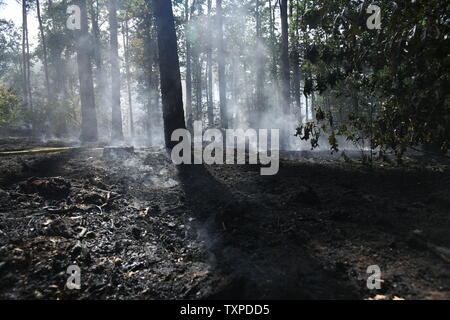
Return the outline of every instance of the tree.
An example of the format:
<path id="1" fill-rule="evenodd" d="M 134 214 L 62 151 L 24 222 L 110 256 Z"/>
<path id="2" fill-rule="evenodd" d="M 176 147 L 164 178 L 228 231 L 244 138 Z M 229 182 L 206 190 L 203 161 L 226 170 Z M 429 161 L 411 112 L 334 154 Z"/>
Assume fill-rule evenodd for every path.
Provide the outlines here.
<path id="1" fill-rule="evenodd" d="M 328 132 L 339 134 L 358 145 L 380 150 L 393 149 L 399 158 L 410 147 L 432 144 L 443 152 L 450 150 L 450 113 L 448 93 L 450 67 L 448 57 L 449 50 L 447 13 L 448 7 L 447 1 L 418 1 L 410 2 L 382 1 L 379 7 L 382 20 L 381 29 L 369 27 L 375 9 L 366 2 L 356 7 L 353 3 L 336 2 L 329 0 L 320 0 L 310 3 L 299 25 L 302 31 L 308 31 L 308 42 L 305 49 L 305 58 L 311 66 L 305 80 L 305 93 L 310 96 L 317 126 L 330 129 Z M 333 100 L 333 105 L 324 113 L 322 94 Z M 309 136 L 311 130 L 304 132 Z"/>
<path id="2" fill-rule="evenodd" d="M 265 102 L 264 95 L 264 74 L 265 76 L 264 67 L 264 56 L 262 48 L 263 44 L 261 25 L 261 10 L 262 12 L 261 0 L 256 0 L 256 6 L 255 10 L 256 20 L 256 47 L 257 49 L 255 61 L 256 65 L 256 107 L 255 113 L 257 114 L 252 115 L 254 119 L 252 127 L 256 128 L 256 125 L 260 123 L 260 117 L 262 113 L 265 109 L 264 102 Z"/>
<path id="3" fill-rule="evenodd" d="M 281 86 L 283 111 L 286 115 L 290 110 L 290 75 L 289 52 L 289 46 L 288 13 L 288 0 L 280 0 L 280 9 L 282 32 L 282 39 L 281 62 Z"/>
<path id="4" fill-rule="evenodd" d="M 295 105 L 298 110 L 300 116 L 299 118 L 300 122 L 302 120 L 301 101 L 301 92 L 300 94 L 301 86 L 300 62 L 299 41 L 299 25 L 300 9 L 300 5 L 299 0 L 295 0 L 295 7 L 294 4 L 294 0 L 290 0 L 290 14 L 292 22 L 294 29 L 292 37 L 293 41 L 292 42 L 292 54 L 293 76 L 293 90 Z M 295 8 L 295 14 L 294 11 L 294 6 Z"/>
<path id="5" fill-rule="evenodd" d="M 192 59 L 192 64 L 193 78 L 195 98 L 195 106 L 194 119 L 202 121 L 202 63 L 201 54 L 202 44 L 201 31 L 199 23 L 199 18 L 202 14 L 201 5 L 201 1 L 197 0 L 192 4 L 191 19 L 195 21 L 194 27 L 194 31 L 192 34 L 191 40 L 193 40 L 191 45 L 192 51 L 191 57 Z M 194 11 L 196 15 L 194 19 L 193 18 Z"/>
<path id="6" fill-rule="evenodd" d="M 23 76 L 21 70 L 22 61 L 21 58 L 21 47 L 20 42 L 21 38 L 19 30 L 15 25 L 13 21 L 7 21 L 0 18 L 0 81 L 6 82 L 10 79 L 14 79 L 11 82 L 11 86 L 15 86 L 19 87 L 21 84 L 21 79 Z"/>
<path id="7" fill-rule="evenodd" d="M 81 133 L 80 140 L 83 142 L 92 142 L 98 140 L 97 116 L 95 106 L 95 100 L 93 84 L 91 59 L 90 58 L 89 49 L 91 46 L 88 30 L 88 25 L 86 0 L 76 0 L 76 2 L 80 8 L 81 18 L 80 30 L 75 30 L 76 36 L 77 62 L 80 87 L 81 115 Z"/>
<path id="8" fill-rule="evenodd" d="M 111 75 L 111 91 L 112 119 L 111 138 L 114 140 L 123 140 L 122 117 L 120 99 L 120 70 L 118 48 L 118 33 L 117 10 L 117 4 L 116 0 L 108 0 L 108 14 L 110 30 L 110 53 Z"/>
<path id="9" fill-rule="evenodd" d="M 156 18 L 158 41 L 159 60 L 160 76 L 163 111 L 164 129 L 165 143 L 167 148 L 173 148 L 177 142 L 171 142 L 171 134 L 178 129 L 185 128 L 185 122 L 182 95 L 182 91 L 177 42 L 172 5 L 172 1 L 162 0 L 153 0 L 154 13 Z"/>
<path id="10" fill-rule="evenodd" d="M 213 90 L 213 68 L 212 55 L 213 51 L 212 42 L 212 34 L 209 34 L 208 38 L 207 47 L 207 80 L 208 78 L 207 87 L 207 104 L 208 124 L 211 128 L 214 124 L 214 113 Z M 212 30 L 213 26 L 211 22 L 212 1 L 208 0 L 207 4 L 208 10 L 208 30 Z"/>
<path id="11" fill-rule="evenodd" d="M 16 92 L 12 89 L 7 89 L 0 85 L 0 127 L 11 125 L 16 118 L 17 112 L 20 106 L 21 102 L 20 98 L 16 94 Z"/>
<path id="12" fill-rule="evenodd" d="M 32 96 L 31 89 L 31 78 L 30 55 L 29 51 L 28 28 L 27 11 L 28 5 L 27 0 L 22 0 L 22 62 L 23 84 L 23 88 L 25 100 L 27 106 L 32 113 L 33 109 Z"/>
<path id="13" fill-rule="evenodd" d="M 223 15 L 222 0 L 216 0 L 217 27 L 218 43 L 218 73 L 219 89 L 220 109 L 222 128 L 228 128 L 229 124 L 228 114 L 227 107 L 226 86 L 225 63 L 225 55 L 223 33 Z"/>
<path id="14" fill-rule="evenodd" d="M 186 116 L 187 126 L 191 131 L 192 127 L 192 77 L 191 56 L 191 48 L 189 36 L 189 30 L 190 10 L 192 10 L 189 5 L 189 0 L 185 0 L 185 48 L 186 70 Z"/>
<path id="15" fill-rule="evenodd" d="M 47 57 L 47 50 L 46 41 L 42 19 L 40 9 L 40 4 L 39 0 L 36 0 L 36 7 L 40 33 L 42 43 L 43 51 L 43 57 L 44 69 L 45 81 L 47 93 L 47 102 L 50 103 L 52 99 L 51 98 L 51 92 L 49 80 L 49 75 Z"/>
<path id="16" fill-rule="evenodd" d="M 98 109 L 99 113 L 106 114 L 110 106 L 110 95 L 108 89 L 108 84 L 106 68 L 104 67 L 103 54 L 103 47 L 100 26 L 100 15 L 102 7 L 98 0 L 88 0 L 89 10 L 92 28 L 93 42 L 93 62 L 95 66 L 94 79 L 95 87 L 98 100 Z M 108 132 L 111 124 L 109 117 L 99 118 L 99 127 L 107 127 Z"/>
<path id="17" fill-rule="evenodd" d="M 134 124 L 132 98 L 130 73 L 129 50 L 129 34 L 128 21 L 128 17 L 125 17 L 122 28 L 123 42 L 125 61 L 126 79 L 128 96 L 129 114 L 130 134 L 133 138 L 135 133 Z"/>

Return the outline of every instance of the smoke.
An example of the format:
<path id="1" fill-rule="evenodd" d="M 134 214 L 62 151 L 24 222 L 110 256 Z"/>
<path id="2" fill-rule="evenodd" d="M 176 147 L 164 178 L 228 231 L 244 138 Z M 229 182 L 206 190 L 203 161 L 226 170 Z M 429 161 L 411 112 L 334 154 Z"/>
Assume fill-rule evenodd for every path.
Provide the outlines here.
<path id="1" fill-rule="evenodd" d="M 296 129 L 305 119 L 305 98 L 302 94 L 302 111 L 291 103 L 291 111 L 287 114 L 282 110 L 281 93 L 278 83 L 279 65 L 272 66 L 272 60 L 279 61 L 278 48 L 274 53 L 267 43 L 270 39 L 258 39 L 255 34 L 256 26 L 255 7 L 248 6 L 239 1 L 233 1 L 224 10 L 227 14 L 224 18 L 224 34 L 227 88 L 227 106 L 231 127 L 237 129 L 259 128 L 270 129 L 279 129 L 285 131 L 287 140 L 284 144 L 284 148 L 288 150 L 302 150 L 310 148 L 309 142 L 305 142 L 294 136 Z M 216 117 L 220 116 L 219 105 L 219 89 L 217 71 L 218 54 L 217 49 L 219 42 L 217 35 L 218 25 L 214 18 L 215 12 L 211 12 L 211 20 L 206 13 L 206 9 L 199 6 L 194 10 L 195 15 L 191 17 L 186 34 L 191 47 L 201 49 L 200 59 L 206 61 L 206 49 L 209 44 L 213 49 L 213 103 L 215 107 L 214 113 Z M 263 77 L 262 100 L 258 104 L 257 97 L 257 82 L 258 72 Z M 207 96 L 206 88 L 202 87 L 202 96 Z M 193 96 L 195 101 L 196 89 L 194 83 L 193 88 Z M 309 109 L 308 119 L 312 119 L 312 113 Z M 206 114 L 206 106 L 203 105 L 202 113 Z M 186 95 L 184 91 L 184 103 L 186 106 Z M 272 74 L 273 67 L 277 69 L 276 73 Z M 280 37 L 276 27 L 276 36 Z M 268 28 L 269 26 L 264 25 L 260 28 Z M 186 89 L 185 80 L 182 88 Z M 204 81 L 206 84 L 206 74 L 204 74 Z M 263 11 L 269 8 L 259 8 Z M 186 74 L 186 69 L 181 70 Z M 216 123 L 220 123 L 217 118 Z"/>
<path id="2" fill-rule="evenodd" d="M 280 44 L 270 45 L 270 25 L 267 17 L 261 20 L 261 38 L 256 37 L 257 20 L 255 2 L 224 1 L 224 45 L 225 49 L 227 106 L 231 129 L 282 129 L 286 134 L 286 140 L 282 147 L 288 150 L 310 150 L 310 143 L 294 136 L 297 127 L 309 119 L 314 118 L 311 103 L 307 116 L 305 95 L 301 95 L 301 110 L 292 100 L 289 113 L 283 112 L 279 79 L 280 75 Z M 179 48 L 183 86 L 184 107 L 186 107 L 186 63 L 185 36 L 191 46 L 192 80 L 192 107 L 198 114 L 193 116 L 203 121 L 205 127 L 217 127 L 220 122 L 218 70 L 218 26 L 216 16 L 216 1 L 211 1 L 211 12 L 208 12 L 207 0 L 199 0 L 188 4 L 197 4 L 190 13 L 190 20 L 186 31 L 184 23 L 178 24 Z M 120 101 L 122 116 L 122 125 L 125 138 L 123 143 L 137 147 L 162 146 L 164 142 L 163 135 L 161 102 L 158 84 L 153 88 L 143 84 L 143 67 L 136 60 L 130 59 L 129 63 L 131 74 L 131 100 L 133 116 L 134 135 L 131 134 L 131 118 L 126 79 L 125 50 L 130 54 L 147 54 L 143 52 L 134 52 L 133 42 L 139 38 L 139 17 L 133 17 L 128 20 L 129 31 L 128 48 L 122 40 L 125 31 L 122 22 L 118 27 L 118 42 L 121 74 Z M 110 58 L 113 54 L 109 43 L 110 29 L 106 7 L 100 6 L 98 39 L 96 41 L 93 26 L 92 15 L 89 11 L 89 33 L 83 45 L 90 51 L 93 71 L 96 109 L 99 135 L 100 140 L 110 141 L 112 129 L 112 83 L 117 80 L 112 76 Z M 77 70 L 75 54 L 65 47 L 59 52 L 61 63 L 55 60 L 50 60 L 51 82 L 58 103 L 57 110 L 66 110 L 65 116 L 67 123 L 65 131 L 66 136 L 79 137 L 80 115 L 79 83 L 76 76 Z M 207 112 L 208 89 L 212 91 L 214 123 L 208 123 Z M 279 9 L 275 9 L 274 34 L 276 42 L 280 39 Z M 185 13 L 183 7 L 175 5 L 174 11 L 178 21 L 184 21 Z M 260 14 L 266 16 L 270 13 L 267 2 L 261 1 Z M 320 148 L 329 149 L 326 134 L 320 142 Z M 212 68 L 212 85 L 209 89 L 207 66 Z M 258 77 L 262 77 L 261 85 L 262 99 L 258 101 Z M 47 120 L 46 127 L 53 127 L 57 119 Z M 208 50 L 212 51 L 212 65 L 208 66 Z M 38 79 L 42 88 L 42 76 L 38 78 L 33 75 L 32 79 Z M 57 24 L 49 19 L 51 27 Z M 148 71 L 157 74 L 157 70 L 153 70 Z M 63 20 L 58 22 L 63 26 Z M 36 64 L 42 70 L 43 66 Z M 49 51 L 53 50 L 49 44 Z"/>

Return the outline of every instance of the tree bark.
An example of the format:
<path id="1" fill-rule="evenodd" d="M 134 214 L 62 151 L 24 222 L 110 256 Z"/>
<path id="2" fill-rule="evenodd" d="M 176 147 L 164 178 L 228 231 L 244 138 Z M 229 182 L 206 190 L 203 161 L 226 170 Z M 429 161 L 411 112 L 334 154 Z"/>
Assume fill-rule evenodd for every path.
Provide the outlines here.
<path id="1" fill-rule="evenodd" d="M 309 107 L 308 98 L 309 97 L 305 96 L 305 101 L 306 105 L 305 108 L 306 106 L 305 113 L 305 117 L 307 123 L 309 120 Z"/>
<path id="2" fill-rule="evenodd" d="M 44 68 L 45 80 L 47 95 L 47 103 L 49 103 L 52 101 L 51 97 L 51 93 L 49 80 L 49 76 L 47 58 L 47 51 L 46 40 L 43 26 L 41 14 L 40 9 L 40 4 L 39 0 L 36 0 L 36 7 L 39 26 L 43 50 L 43 60 Z"/>
<path id="3" fill-rule="evenodd" d="M 257 47 L 256 58 L 256 107 L 252 116 L 253 120 L 252 127 L 255 128 L 260 126 L 261 117 L 263 112 L 265 111 L 264 98 L 264 59 L 262 47 L 263 46 L 263 42 L 261 30 L 261 0 L 256 0 L 256 36 L 257 42 L 256 49 Z"/>
<path id="4" fill-rule="evenodd" d="M 293 87 L 295 103 L 296 107 L 299 111 L 299 120 L 301 121 L 302 117 L 301 92 L 300 84 L 301 80 L 300 67 L 299 44 L 298 45 L 299 39 L 298 23 L 299 21 L 299 0 L 296 0 L 295 23 L 295 31 L 294 35 L 293 52 L 292 54 L 293 58 Z M 291 8 L 293 8 L 293 4 L 291 1 Z"/>
<path id="5" fill-rule="evenodd" d="M 282 86 L 281 88 L 282 96 L 283 111 L 286 115 L 290 110 L 290 77 L 289 54 L 289 46 L 288 23 L 288 16 L 287 12 L 288 0 L 280 0 L 280 8 L 282 31 L 282 42 L 281 65 L 281 78 Z"/>
<path id="6" fill-rule="evenodd" d="M 120 101 L 120 70 L 118 50 L 118 34 L 117 11 L 117 5 L 116 0 L 108 0 L 108 12 L 110 31 L 110 53 L 111 75 L 111 91 L 112 119 L 111 138 L 114 140 L 123 140 L 122 115 Z"/>
<path id="7" fill-rule="evenodd" d="M 175 130 L 185 128 L 185 122 L 183 106 L 181 81 L 177 43 L 177 39 L 172 8 L 172 2 L 165 0 L 153 0 L 154 12 L 156 20 L 158 39 L 159 62 L 161 89 L 163 108 L 163 112 L 164 132 L 166 147 L 173 148 L 178 142 L 171 142 L 171 135 Z"/>
<path id="8" fill-rule="evenodd" d="M 93 61 L 95 65 L 95 83 L 96 89 L 99 99 L 98 105 L 99 109 L 99 112 L 107 112 L 109 103 L 109 99 L 107 96 L 107 81 L 105 69 L 103 65 L 102 56 L 102 45 L 100 36 L 99 17 L 99 7 L 98 0 L 89 0 L 89 7 L 92 24 L 92 28 L 94 43 L 93 49 L 94 54 Z M 96 5 L 94 9 L 94 1 Z"/>
<path id="9" fill-rule="evenodd" d="M 125 61 L 126 76 L 127 88 L 128 98 L 129 114 L 130 130 L 130 134 L 132 138 L 133 138 L 135 134 L 134 123 L 133 112 L 132 99 L 131 84 L 130 73 L 129 54 L 128 50 L 129 46 L 129 35 L 128 22 L 127 18 L 126 18 L 123 24 L 123 28 L 122 32 L 123 38 L 123 42 Z"/>
<path id="10" fill-rule="evenodd" d="M 22 0 L 22 17 L 23 21 L 22 26 L 22 66 L 23 78 L 24 86 L 23 84 L 25 101 L 29 110 L 33 113 L 33 107 L 31 89 L 31 85 L 30 76 L 31 72 L 30 63 L 29 47 L 28 34 L 27 6 L 27 0 Z M 32 128 L 34 129 L 33 118 L 31 121 Z"/>
<path id="11" fill-rule="evenodd" d="M 96 115 L 95 102 L 92 73 L 92 67 L 89 53 L 89 49 L 91 45 L 89 39 L 86 0 L 77 0 L 75 3 L 79 5 L 81 12 L 81 29 L 75 31 L 77 42 L 76 40 L 77 57 L 78 73 L 80 85 L 81 115 L 81 133 L 80 140 L 83 142 L 92 142 L 98 139 L 97 119 Z"/>
<path id="12" fill-rule="evenodd" d="M 186 116 L 187 126 L 190 130 L 193 128 L 192 123 L 192 83 L 191 52 L 191 48 L 190 41 L 188 37 L 189 31 L 188 29 L 189 25 L 190 13 L 189 0 L 185 0 L 185 38 L 186 72 Z"/>
<path id="13" fill-rule="evenodd" d="M 220 106 L 220 110 L 222 126 L 225 129 L 227 129 L 229 125 L 229 119 L 227 107 L 226 92 L 225 57 L 224 43 L 223 34 L 223 19 L 222 0 L 216 0 L 217 11 L 218 35 L 218 72 L 219 90 Z"/>
<path id="14" fill-rule="evenodd" d="M 202 120 L 202 84 L 201 86 L 202 78 L 202 65 L 199 52 L 198 44 L 197 43 L 194 47 L 193 60 L 194 81 L 195 89 L 195 120 Z"/>
<path id="15" fill-rule="evenodd" d="M 213 90 L 213 85 L 212 54 L 212 37 L 210 33 L 208 37 L 207 64 L 207 76 L 208 80 L 207 87 L 207 101 L 208 124 L 211 128 L 214 124 L 214 113 Z M 211 18 L 212 2 L 211 0 L 208 0 L 207 7 L 208 5 L 208 30 L 212 30 Z"/>

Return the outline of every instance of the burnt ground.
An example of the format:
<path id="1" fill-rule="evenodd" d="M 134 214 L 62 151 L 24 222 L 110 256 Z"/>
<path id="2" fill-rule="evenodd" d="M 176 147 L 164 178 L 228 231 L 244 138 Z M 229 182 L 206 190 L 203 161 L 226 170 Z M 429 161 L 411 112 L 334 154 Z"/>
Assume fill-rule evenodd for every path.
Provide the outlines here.
<path id="1" fill-rule="evenodd" d="M 450 178 L 448 164 L 434 159 L 409 158 L 403 166 L 378 161 L 370 167 L 355 159 L 331 158 L 319 153 L 284 154 L 277 176 L 260 176 L 259 166 L 174 166 L 162 149 L 136 149 L 135 153 L 114 158 L 103 157 L 102 150 L 76 150 L 62 152 L 0 156 L 0 299 L 204 299 L 365 299 L 369 298 L 450 299 Z M 42 142 L 26 139 L 0 139 L 0 151 L 17 150 L 43 146 Z M 383 281 L 380 290 L 367 290 L 367 268 L 370 264 L 381 267 Z M 68 266 L 74 264 L 81 268 L 81 291 L 65 288 Z M 62 147 L 62 142 L 48 142 L 45 146 Z"/>

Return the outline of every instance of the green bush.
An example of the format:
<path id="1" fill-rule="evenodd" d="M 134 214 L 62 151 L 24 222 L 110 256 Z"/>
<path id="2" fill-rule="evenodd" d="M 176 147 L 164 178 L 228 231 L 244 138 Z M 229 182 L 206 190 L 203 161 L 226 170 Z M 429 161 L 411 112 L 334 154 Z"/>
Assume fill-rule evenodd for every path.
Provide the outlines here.
<path id="1" fill-rule="evenodd" d="M 13 125 L 18 120 L 17 115 L 18 110 L 21 108 L 21 99 L 17 95 L 14 89 L 8 89 L 0 85 L 0 127 L 7 127 Z"/>

